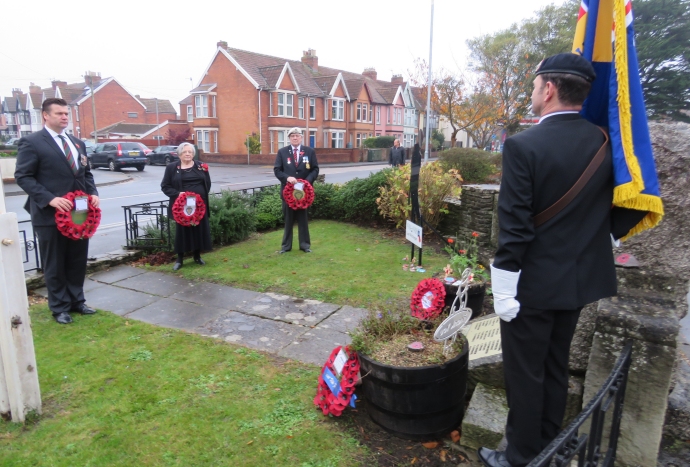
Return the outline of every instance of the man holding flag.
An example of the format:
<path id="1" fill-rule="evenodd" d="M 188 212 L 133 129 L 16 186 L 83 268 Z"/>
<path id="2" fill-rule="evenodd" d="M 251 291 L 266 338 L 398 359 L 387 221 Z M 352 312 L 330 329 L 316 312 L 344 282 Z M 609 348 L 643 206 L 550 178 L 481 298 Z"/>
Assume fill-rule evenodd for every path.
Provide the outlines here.
<path id="1" fill-rule="evenodd" d="M 580 312 L 584 305 L 616 294 L 616 276 L 610 239 L 626 238 L 658 223 L 663 215 L 633 49 L 624 44 L 629 36 L 614 29 L 615 44 L 611 44 L 611 25 L 625 25 L 625 14 L 614 17 L 614 11 L 624 11 L 623 0 L 584 0 L 573 53 L 561 54 L 546 58 L 537 68 L 532 97 L 532 112 L 540 117 L 539 124 L 506 140 L 503 153 L 503 174 L 498 205 L 499 227 L 498 249 L 491 270 L 495 312 L 500 317 L 504 370 L 509 411 L 506 428 L 507 448 L 504 453 L 481 447 L 478 454 L 484 464 L 493 467 L 522 467 L 532 461 L 559 433 L 563 419 L 567 394 L 569 350 Z"/>

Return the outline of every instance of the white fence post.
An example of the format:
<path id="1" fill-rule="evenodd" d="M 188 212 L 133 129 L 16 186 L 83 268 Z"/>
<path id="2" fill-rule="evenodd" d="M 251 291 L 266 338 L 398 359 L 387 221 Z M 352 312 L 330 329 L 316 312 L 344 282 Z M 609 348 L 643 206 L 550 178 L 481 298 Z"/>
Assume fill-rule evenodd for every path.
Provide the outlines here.
<path id="1" fill-rule="evenodd" d="M 28 412 L 41 412 L 41 400 L 31 326 L 28 310 L 28 300 L 23 268 L 17 218 L 16 213 L 6 213 L 4 198 L 4 189 L 0 172 L 0 415 L 11 413 L 12 422 L 23 422 Z"/>

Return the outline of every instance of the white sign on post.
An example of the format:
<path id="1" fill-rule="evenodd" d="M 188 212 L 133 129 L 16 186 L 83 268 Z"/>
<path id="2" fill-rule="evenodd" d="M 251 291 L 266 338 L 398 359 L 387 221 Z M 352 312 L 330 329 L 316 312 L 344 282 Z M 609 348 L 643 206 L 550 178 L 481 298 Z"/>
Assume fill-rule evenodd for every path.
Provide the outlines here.
<path id="1" fill-rule="evenodd" d="M 408 220 L 406 222 L 406 239 L 412 243 L 417 247 L 422 248 L 422 228 L 419 226 Z"/>

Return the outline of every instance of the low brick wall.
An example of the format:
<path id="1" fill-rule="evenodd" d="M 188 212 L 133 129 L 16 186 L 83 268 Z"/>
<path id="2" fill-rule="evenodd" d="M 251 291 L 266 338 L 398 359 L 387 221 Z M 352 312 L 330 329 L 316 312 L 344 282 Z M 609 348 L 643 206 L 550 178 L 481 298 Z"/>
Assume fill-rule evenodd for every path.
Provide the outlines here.
<path id="1" fill-rule="evenodd" d="M 316 148 L 315 151 L 319 163 L 351 163 L 355 162 L 366 161 L 366 150 L 354 149 L 344 149 Z M 205 162 L 223 163 L 245 165 L 247 164 L 247 154 L 216 154 L 202 153 L 200 159 Z M 252 154 L 249 157 L 249 165 L 274 165 L 276 157 L 276 154 Z"/>
<path id="2" fill-rule="evenodd" d="M 0 159 L 0 174 L 2 178 L 3 182 L 14 182 L 14 175 L 16 164 L 16 158 L 14 157 L 8 158 L 4 157 Z"/>

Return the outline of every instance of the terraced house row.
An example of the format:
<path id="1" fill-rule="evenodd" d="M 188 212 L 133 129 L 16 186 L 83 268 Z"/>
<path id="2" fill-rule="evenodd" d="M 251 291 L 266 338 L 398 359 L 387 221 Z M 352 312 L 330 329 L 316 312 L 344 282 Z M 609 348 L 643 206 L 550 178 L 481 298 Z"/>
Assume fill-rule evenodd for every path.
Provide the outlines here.
<path id="1" fill-rule="evenodd" d="M 203 74 L 198 84 L 180 104 L 180 115 L 187 118 L 197 143 L 206 153 L 231 154 L 246 154 L 246 135 L 256 135 L 260 138 L 262 154 L 271 154 L 288 144 L 287 131 L 293 127 L 301 127 L 305 136 L 305 143 L 316 148 L 358 148 L 366 137 L 392 135 L 398 138 L 404 146 L 411 147 L 418 141 L 423 122 L 420 118 L 425 104 L 419 99 L 421 92 L 404 81 L 401 75 L 394 75 L 390 81 L 378 80 L 375 68 L 366 69 L 360 74 L 319 65 L 315 50 L 304 51 L 301 60 L 290 60 L 232 48 L 224 41 L 219 41 L 213 58 Z"/>

